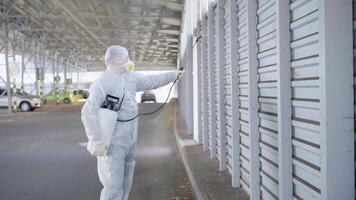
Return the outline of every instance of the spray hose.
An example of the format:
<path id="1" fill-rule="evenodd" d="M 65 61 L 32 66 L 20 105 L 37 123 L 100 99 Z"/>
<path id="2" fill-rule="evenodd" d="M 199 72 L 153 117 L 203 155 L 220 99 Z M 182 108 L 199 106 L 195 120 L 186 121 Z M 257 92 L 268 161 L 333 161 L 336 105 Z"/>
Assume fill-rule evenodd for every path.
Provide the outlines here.
<path id="1" fill-rule="evenodd" d="M 123 119 L 117 119 L 117 121 L 122 122 L 128 122 L 133 120 L 139 117 L 140 116 L 150 115 L 155 113 L 162 109 L 167 103 L 169 99 L 170 95 L 174 85 L 178 82 L 180 75 L 178 75 L 176 79 L 174 81 L 171 87 L 170 87 L 168 95 L 164 103 L 162 104 L 156 109 L 150 112 L 137 114 L 136 116 L 129 119 L 121 120 Z"/>

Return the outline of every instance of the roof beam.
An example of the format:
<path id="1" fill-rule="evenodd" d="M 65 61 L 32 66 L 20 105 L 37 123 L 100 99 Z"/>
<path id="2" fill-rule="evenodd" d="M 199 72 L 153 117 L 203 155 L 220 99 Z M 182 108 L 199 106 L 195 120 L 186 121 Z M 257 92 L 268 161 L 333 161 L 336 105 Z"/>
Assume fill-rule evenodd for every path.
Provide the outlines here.
<path id="1" fill-rule="evenodd" d="M 132 19 L 136 20 L 141 19 L 149 19 L 156 20 L 163 17 L 164 18 L 172 18 L 172 15 L 162 15 L 152 16 L 132 15 L 99 15 L 91 13 L 78 13 L 78 16 L 84 18 L 91 18 L 96 19 L 94 18 L 105 19 L 113 19 L 118 20 L 122 19 L 123 20 Z M 69 19 L 67 16 L 50 14 L 46 13 L 38 13 L 29 17 L 36 19 Z M 25 17 L 21 15 L 1 13 L 0 15 L 1 17 L 14 18 L 18 18 Z M 173 19 L 180 20 L 179 16 L 176 18 L 173 17 Z"/>
<path id="2" fill-rule="evenodd" d="M 96 35 L 89 30 L 88 29 L 86 25 L 81 22 L 79 18 L 72 13 L 69 9 L 58 0 L 56 0 L 56 5 L 60 6 L 64 11 L 65 13 L 69 15 L 74 22 L 75 22 L 83 29 L 92 37 L 101 45 L 106 48 L 107 45 L 100 40 Z"/>
<path id="3" fill-rule="evenodd" d="M 131 28 L 122 29 L 108 28 L 87 28 L 87 30 L 94 31 L 100 31 L 109 32 L 114 31 L 118 32 L 123 31 L 148 31 L 167 32 L 175 32 L 180 31 L 180 29 L 164 28 L 157 29 L 153 28 L 137 28 L 139 29 Z M 26 27 L 16 28 L 18 27 L 14 28 L 19 31 L 27 31 L 46 32 L 59 32 L 63 31 L 68 32 L 68 28 L 36 28 Z M 84 30 L 85 29 L 74 29 L 78 31 Z"/>

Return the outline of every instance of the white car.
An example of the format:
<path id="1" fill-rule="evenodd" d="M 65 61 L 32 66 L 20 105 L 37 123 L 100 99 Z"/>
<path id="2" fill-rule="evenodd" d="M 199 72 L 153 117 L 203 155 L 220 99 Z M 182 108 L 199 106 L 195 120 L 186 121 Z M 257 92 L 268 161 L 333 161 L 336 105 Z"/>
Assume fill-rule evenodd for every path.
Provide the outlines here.
<path id="1" fill-rule="evenodd" d="M 16 101 L 16 105 L 22 112 L 26 112 L 36 110 L 34 109 L 42 107 L 42 102 L 41 97 L 28 94 L 25 92 L 22 93 L 18 90 L 16 94 L 12 94 L 12 104 L 14 105 Z M 8 101 L 7 92 L 5 89 L 1 89 L 0 87 L 0 107 L 8 107 Z"/>

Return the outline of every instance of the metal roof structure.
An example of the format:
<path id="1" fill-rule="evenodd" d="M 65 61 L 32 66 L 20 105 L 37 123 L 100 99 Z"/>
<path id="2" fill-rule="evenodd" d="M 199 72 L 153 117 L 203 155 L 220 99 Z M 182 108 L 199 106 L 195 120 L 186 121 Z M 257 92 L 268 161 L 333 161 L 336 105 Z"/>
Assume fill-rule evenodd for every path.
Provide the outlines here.
<path id="1" fill-rule="evenodd" d="M 28 42 L 27 48 L 34 47 L 33 41 L 34 37 L 41 44 L 43 49 L 53 55 L 58 53 L 69 61 L 82 63 L 86 71 L 99 71 L 105 69 L 103 58 L 107 47 L 114 44 L 122 45 L 128 48 L 131 57 L 141 69 L 149 70 L 162 69 L 171 69 L 176 68 L 177 62 L 179 40 L 181 25 L 181 18 L 183 6 L 183 0 L 0 0 L 1 21 L 7 21 L 10 30 L 14 30 L 14 34 L 9 34 L 9 38 L 12 43 Z M 20 45 L 13 44 L 13 51 L 20 51 Z M 4 32 L 4 24 L 0 29 Z"/>

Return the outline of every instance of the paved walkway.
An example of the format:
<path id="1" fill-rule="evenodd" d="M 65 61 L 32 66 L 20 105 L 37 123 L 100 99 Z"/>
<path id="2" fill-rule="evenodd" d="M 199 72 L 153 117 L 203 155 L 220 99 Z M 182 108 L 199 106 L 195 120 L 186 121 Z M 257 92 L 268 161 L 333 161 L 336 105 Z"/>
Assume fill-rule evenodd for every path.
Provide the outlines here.
<path id="1" fill-rule="evenodd" d="M 186 170 L 189 176 L 196 195 L 198 199 L 211 200 L 249 200 L 248 194 L 240 188 L 231 188 L 231 176 L 227 170 L 222 172 L 219 171 L 219 164 L 217 159 L 210 160 L 210 152 L 203 152 L 202 145 L 196 144 L 191 135 L 187 135 L 186 128 L 184 122 L 182 118 L 178 112 L 176 119 L 176 136 L 179 148 L 182 155 L 182 159 L 185 165 Z"/>
<path id="2" fill-rule="evenodd" d="M 93 200 L 98 200 L 101 187 L 96 171 L 96 161 L 80 144 L 86 141 L 82 124 L 80 120 L 80 106 L 66 106 L 63 108 L 29 114 L 15 114 L 10 117 L 5 115 L 0 117 L 0 199 L 13 200 L 40 200 L 44 199 L 59 200 L 76 200 L 80 199 Z M 140 118 L 139 141 L 137 156 L 137 166 L 134 178 L 134 183 L 130 198 L 132 200 L 174 200 L 193 199 L 192 191 L 177 149 L 173 129 L 173 120 L 174 114 L 171 107 L 166 107 L 163 111 L 153 116 Z M 159 105 L 153 104 L 143 104 L 141 110 L 151 110 Z"/>

